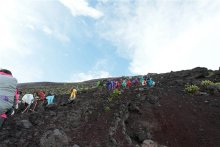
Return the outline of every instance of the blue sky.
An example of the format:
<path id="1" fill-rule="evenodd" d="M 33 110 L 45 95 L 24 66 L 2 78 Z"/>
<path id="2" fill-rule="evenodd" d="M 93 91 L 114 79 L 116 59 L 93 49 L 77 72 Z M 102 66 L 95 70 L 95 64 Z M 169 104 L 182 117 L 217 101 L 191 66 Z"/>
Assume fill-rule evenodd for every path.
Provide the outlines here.
<path id="1" fill-rule="evenodd" d="M 39 82 L 43 81 L 58 82 L 75 82 L 98 78 L 110 77 L 128 75 L 138 75 L 150 73 L 160 73 L 193 68 L 199 66 L 215 70 L 219 68 L 220 64 L 220 44 L 219 40 L 220 36 L 220 0 L 21 0 L 23 1 L 15 0 L 0 0 L 0 68 L 6 68 L 11 70 L 20 83 L 27 82 Z"/>

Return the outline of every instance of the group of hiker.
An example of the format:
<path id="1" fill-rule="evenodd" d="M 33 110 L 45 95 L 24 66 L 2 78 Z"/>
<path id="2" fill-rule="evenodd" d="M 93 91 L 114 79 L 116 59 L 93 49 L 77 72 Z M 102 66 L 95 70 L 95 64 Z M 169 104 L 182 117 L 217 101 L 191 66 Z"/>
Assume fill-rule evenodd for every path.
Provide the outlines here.
<path id="1" fill-rule="evenodd" d="M 32 93 L 25 94 L 22 98 L 22 102 L 25 106 L 25 109 L 21 112 L 24 113 L 29 110 L 34 111 L 37 105 L 40 104 L 38 105 L 43 105 L 47 99 L 47 105 L 53 104 L 53 101 L 55 96 L 53 94 L 49 93 L 46 95 L 44 91 L 39 90 L 35 91 L 32 95 Z"/>
<path id="2" fill-rule="evenodd" d="M 18 91 L 17 86 L 17 79 L 13 77 L 12 72 L 6 69 L 0 69 L 0 128 L 1 128 L 5 120 L 10 116 L 14 114 L 14 109 L 18 109 L 19 101 L 19 97 L 22 93 Z M 39 91 L 36 91 L 32 94 L 29 93 L 24 95 L 21 100 L 22 104 L 26 105 L 25 106 L 25 108 L 23 112 L 22 113 L 29 111 L 29 110 L 34 111 L 34 110 L 39 102 L 40 103 L 43 104 L 47 99 L 47 104 L 49 105 L 53 103 L 54 95 L 50 94 L 47 94 L 47 97 L 44 91 L 37 90 Z"/>
<path id="3" fill-rule="evenodd" d="M 142 75 L 141 77 L 137 77 L 133 79 L 129 79 L 129 78 L 122 80 L 123 79 L 117 80 L 107 80 L 106 84 L 103 84 L 103 81 L 98 81 L 97 83 L 97 87 L 101 87 L 105 85 L 108 90 L 118 89 L 123 88 L 123 89 L 127 88 L 130 89 L 128 88 L 141 85 L 143 86 L 147 85 L 147 86 L 151 87 L 155 85 L 155 82 L 151 79 L 153 78 L 144 78 Z"/>
<path id="4" fill-rule="evenodd" d="M 6 69 L 0 69 L 0 129 L 7 117 L 8 117 L 14 114 L 14 109 L 18 109 L 18 105 L 20 104 L 24 105 L 24 108 L 22 112 L 23 113 L 30 111 L 35 111 L 36 106 L 38 105 L 42 105 L 41 106 L 45 104 L 49 105 L 53 104 L 53 103 L 55 96 L 53 93 L 50 93 L 46 94 L 45 91 L 40 90 L 36 90 L 32 93 L 25 93 L 19 102 L 19 96 L 21 96 L 23 92 L 18 91 L 17 86 L 17 82 L 16 78 L 13 77 L 11 71 L 10 71 Z M 107 80 L 106 84 L 102 81 L 97 81 L 97 87 L 101 87 L 106 86 L 107 89 L 110 90 L 123 88 L 123 89 L 141 85 L 143 86 L 147 85 L 147 86 L 151 87 L 155 85 L 155 82 L 151 79 L 153 78 L 144 78 L 142 75 L 141 77 L 137 77 L 132 80 L 131 78 L 116 80 Z M 71 90 L 69 100 L 68 98 L 68 103 L 71 103 L 76 100 L 77 90 L 74 86 Z M 21 102 L 23 103 L 18 103 Z"/>

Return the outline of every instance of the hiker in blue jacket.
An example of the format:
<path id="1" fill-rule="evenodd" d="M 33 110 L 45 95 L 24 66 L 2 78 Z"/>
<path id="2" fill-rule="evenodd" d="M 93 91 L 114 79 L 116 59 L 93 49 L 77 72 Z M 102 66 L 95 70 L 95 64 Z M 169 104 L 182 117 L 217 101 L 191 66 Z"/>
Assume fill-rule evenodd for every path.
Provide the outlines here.
<path id="1" fill-rule="evenodd" d="M 153 78 L 148 78 L 147 81 L 147 83 L 149 87 L 153 87 L 155 84 L 155 82 L 151 79 Z"/>
<path id="2" fill-rule="evenodd" d="M 142 75 L 140 78 L 140 84 L 144 85 L 142 84 L 144 81 L 144 77 Z"/>
<path id="3" fill-rule="evenodd" d="M 126 88 L 127 82 L 127 81 L 128 80 L 124 79 L 121 85 L 122 85 L 123 88 Z"/>
<path id="4" fill-rule="evenodd" d="M 49 93 L 47 97 L 46 96 L 47 102 L 48 104 L 46 105 L 54 104 L 53 103 L 53 101 L 55 96 L 54 95 Z"/>
<path id="5" fill-rule="evenodd" d="M 112 86 L 111 82 L 108 80 L 106 84 L 108 90 L 111 90 Z"/>

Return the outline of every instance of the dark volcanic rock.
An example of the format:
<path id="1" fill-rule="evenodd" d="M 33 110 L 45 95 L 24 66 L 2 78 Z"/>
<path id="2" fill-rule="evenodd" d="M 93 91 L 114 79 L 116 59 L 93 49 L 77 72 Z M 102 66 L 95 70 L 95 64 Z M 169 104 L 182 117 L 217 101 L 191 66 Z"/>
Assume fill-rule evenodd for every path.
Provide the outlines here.
<path id="1" fill-rule="evenodd" d="M 151 95 L 147 97 L 148 102 L 152 104 L 155 104 L 159 102 L 159 97 Z"/>
<path id="2" fill-rule="evenodd" d="M 61 130 L 57 129 L 53 130 L 50 130 L 44 133 L 40 140 L 40 145 L 43 147 L 59 147 L 68 145 L 68 138 L 66 134 Z"/>
<path id="3" fill-rule="evenodd" d="M 220 93 L 220 86 L 214 85 L 209 85 L 208 87 L 207 85 L 207 90 L 208 90 L 210 94 L 217 95 L 219 95 Z"/>
<path id="4" fill-rule="evenodd" d="M 139 107 L 132 103 L 131 102 L 128 106 L 129 113 L 130 112 L 137 113 L 141 113 Z"/>
<path id="5" fill-rule="evenodd" d="M 20 123 L 21 127 L 26 128 L 24 129 L 28 129 L 32 127 L 32 125 L 29 120 L 21 120 Z"/>
<path id="6" fill-rule="evenodd" d="M 107 146 L 132 147 L 136 146 L 143 147 L 162 146 L 162 145 L 174 147 L 189 146 L 203 146 L 220 147 L 219 139 L 220 133 L 220 102 L 219 95 L 220 91 L 218 86 L 210 86 L 201 88 L 198 95 L 193 95 L 187 94 L 184 90 L 186 84 L 194 84 L 201 86 L 201 81 L 208 80 L 215 82 L 220 82 L 219 71 L 211 71 L 204 68 L 196 68 L 191 70 L 186 70 L 161 74 L 152 74 L 151 76 L 156 83 L 156 86 L 152 88 L 140 85 L 129 89 L 121 89 L 122 95 L 113 95 L 113 91 L 108 91 L 106 87 L 98 88 L 95 87 L 97 80 L 93 80 L 81 83 L 74 83 L 81 87 L 78 92 L 77 99 L 72 103 L 68 103 L 69 93 L 69 84 L 61 84 L 47 83 L 42 85 L 42 89 L 55 92 L 60 91 L 65 94 L 56 93 L 55 100 L 53 105 L 39 104 L 36 109 L 36 112 L 28 111 L 28 113 L 21 114 L 21 107 L 14 116 L 7 119 L 4 126 L 0 131 L 0 146 L 19 147 L 57 146 L 64 147 L 103 147 Z M 26 92 L 29 86 L 33 86 L 34 82 L 29 85 L 22 84 Z M 37 82 L 37 86 L 30 87 L 30 91 L 40 86 Z"/>
<path id="7" fill-rule="evenodd" d="M 192 74 L 191 72 L 192 78 L 193 78 L 197 79 L 204 78 L 209 75 L 207 68 L 204 68 L 198 67 L 193 69 L 192 70 Z"/>

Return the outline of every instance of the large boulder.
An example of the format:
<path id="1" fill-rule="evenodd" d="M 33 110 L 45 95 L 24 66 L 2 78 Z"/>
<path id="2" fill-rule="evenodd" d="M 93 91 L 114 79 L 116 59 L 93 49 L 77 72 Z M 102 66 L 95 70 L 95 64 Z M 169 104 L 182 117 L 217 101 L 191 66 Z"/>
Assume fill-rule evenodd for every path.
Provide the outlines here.
<path id="1" fill-rule="evenodd" d="M 206 68 L 201 67 L 197 67 L 193 69 L 192 68 L 191 74 L 192 78 L 197 79 L 205 78 L 205 77 L 209 75 L 208 69 Z"/>
<path id="2" fill-rule="evenodd" d="M 18 122 L 17 123 L 18 127 L 25 128 L 23 129 L 28 129 L 32 127 L 33 126 L 31 122 L 28 120 L 22 120 Z"/>
<path id="3" fill-rule="evenodd" d="M 44 133 L 40 140 L 40 146 L 43 147 L 56 147 L 67 146 L 68 144 L 68 138 L 64 131 L 57 129 L 53 129 L 55 130 L 50 130 Z"/>
<path id="4" fill-rule="evenodd" d="M 159 97 L 158 96 L 150 95 L 148 96 L 147 97 L 147 101 L 151 104 L 155 104 L 159 102 Z"/>
<path id="5" fill-rule="evenodd" d="M 208 88 L 207 89 L 209 93 L 215 95 L 219 95 L 220 93 L 220 86 L 216 85 L 210 85 L 206 87 Z"/>
<path id="6" fill-rule="evenodd" d="M 141 146 L 142 147 L 158 147 L 158 144 L 152 140 L 144 140 Z"/>
<path id="7" fill-rule="evenodd" d="M 142 147 L 165 147 L 167 146 L 161 145 L 160 145 L 156 142 L 152 140 L 146 139 L 148 140 L 144 140 L 141 146 Z"/>

